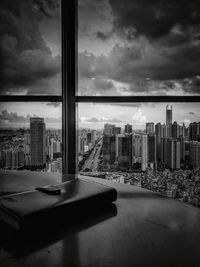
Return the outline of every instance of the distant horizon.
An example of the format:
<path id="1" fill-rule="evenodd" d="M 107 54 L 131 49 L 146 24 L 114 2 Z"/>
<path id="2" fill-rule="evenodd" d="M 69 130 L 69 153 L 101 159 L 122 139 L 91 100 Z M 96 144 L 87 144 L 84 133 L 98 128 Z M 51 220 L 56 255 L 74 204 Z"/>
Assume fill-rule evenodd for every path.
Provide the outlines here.
<path id="1" fill-rule="evenodd" d="M 77 124 L 78 128 L 86 128 L 98 130 L 103 130 L 105 122 L 106 123 L 114 124 L 119 127 L 124 127 L 125 124 L 131 124 L 134 130 L 144 130 L 147 122 L 162 123 L 163 125 L 166 121 L 166 105 L 172 105 L 172 122 L 177 121 L 181 126 L 184 122 L 187 127 L 192 122 L 200 122 L 200 110 L 199 103 L 102 103 L 98 104 L 94 103 L 78 103 L 77 116 L 78 119 Z M 39 117 L 44 118 L 45 122 L 47 128 L 62 129 L 62 115 L 61 106 L 47 103 L 3 103 L 0 108 L 0 128 L 30 128 L 30 117 Z"/>

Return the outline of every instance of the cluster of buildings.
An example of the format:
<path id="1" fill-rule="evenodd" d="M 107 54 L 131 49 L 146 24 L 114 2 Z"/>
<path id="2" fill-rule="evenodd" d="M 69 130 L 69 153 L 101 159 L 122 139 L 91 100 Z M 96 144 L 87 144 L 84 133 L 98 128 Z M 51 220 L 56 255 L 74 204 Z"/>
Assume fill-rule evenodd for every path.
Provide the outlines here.
<path id="1" fill-rule="evenodd" d="M 1 168 L 6 169 L 24 169 L 39 170 L 43 170 L 51 172 L 62 172 L 61 138 L 61 130 L 46 130 L 46 126 L 43 118 L 32 117 L 34 118 L 30 118 L 30 130 L 26 130 L 24 134 L 10 136 L 9 140 L 5 140 L 1 145 L 0 150 L 0 156 Z"/>
<path id="2" fill-rule="evenodd" d="M 84 129 L 80 129 L 77 131 L 77 135 L 78 151 L 79 155 L 81 156 L 90 151 L 94 146 L 97 142 L 98 139 L 102 137 L 102 131 L 88 129 L 82 128 Z"/>
<path id="3" fill-rule="evenodd" d="M 132 125 L 126 124 L 122 132 L 121 128 L 111 124 L 105 124 L 104 127 L 103 143 L 102 148 L 102 156 L 103 162 L 99 169 L 102 171 L 112 171 L 123 170 L 121 171 L 140 169 L 144 171 L 148 169 L 161 170 L 168 168 L 172 170 L 189 167 L 195 169 L 200 167 L 200 122 L 191 122 L 188 128 L 184 124 L 180 125 L 175 121 L 172 124 L 172 106 L 166 106 L 166 123 L 162 124 L 161 123 L 147 122 L 145 131 L 133 131 Z"/>

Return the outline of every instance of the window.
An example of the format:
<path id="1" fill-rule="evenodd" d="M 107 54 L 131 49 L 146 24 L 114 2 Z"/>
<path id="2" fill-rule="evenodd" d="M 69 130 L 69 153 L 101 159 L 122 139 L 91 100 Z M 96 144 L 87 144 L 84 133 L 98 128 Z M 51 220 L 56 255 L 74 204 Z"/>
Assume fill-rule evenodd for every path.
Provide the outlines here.
<path id="1" fill-rule="evenodd" d="M 199 99 L 199 61 L 196 56 L 199 52 L 198 30 L 200 22 L 196 15 L 199 11 L 200 7 L 198 3 L 181 3 L 177 1 L 152 2 L 135 0 L 128 0 L 125 4 L 118 0 L 110 1 L 94 1 L 78 0 L 78 88 L 76 100 L 78 104 L 78 127 L 77 142 L 80 173 L 90 175 L 141 186 L 168 196 L 186 201 L 200 207 L 200 201 L 198 194 L 200 187 L 198 178 L 200 165 L 199 156 Z"/>
<path id="2" fill-rule="evenodd" d="M 0 72 L 1 82 L 0 99 L 1 103 L 0 108 L 0 131 L 1 135 L 0 158 L 0 168 L 4 170 L 35 170 L 62 173 L 62 107 L 61 72 L 61 1 L 32 1 L 19 0 L 15 1 L 1 1 L 0 7 L 1 27 L 0 34 L 1 68 Z"/>
<path id="3" fill-rule="evenodd" d="M 89 173 L 91 168 L 83 167 L 92 150 L 92 144 L 97 140 L 98 153 L 103 155 L 101 168 L 105 172 L 120 167 L 117 171 L 133 167 L 145 172 L 145 168 L 144 159 L 139 156 L 134 155 L 134 167 L 133 163 L 133 149 L 128 150 L 131 142 L 140 143 L 141 136 L 133 138 L 126 138 L 125 131 L 131 136 L 130 132 L 140 128 L 134 128 L 128 116 L 123 118 L 127 111 L 132 106 L 136 107 L 135 112 L 132 108 L 134 119 L 143 120 L 143 126 L 141 130 L 146 132 L 143 142 L 154 144 L 155 139 L 147 134 L 156 123 L 167 124 L 165 118 L 167 105 L 170 105 L 168 114 L 168 124 L 172 125 L 170 111 L 172 104 L 174 120 L 176 115 L 177 124 L 172 121 L 173 129 L 179 128 L 179 139 L 183 120 L 183 114 L 188 111 L 187 116 L 192 116 L 187 128 L 192 123 L 197 124 L 194 128 L 196 132 L 190 141 L 192 150 L 193 141 L 198 143 L 198 123 L 199 110 L 197 105 L 200 101 L 199 92 L 199 36 L 198 31 L 199 23 L 199 5 L 194 3 L 184 3 L 176 2 L 167 1 L 157 4 L 156 0 L 148 4 L 144 1 L 127 1 L 125 6 L 121 1 L 96 1 L 79 0 L 75 1 L 62 1 L 62 96 L 60 91 L 52 90 L 50 95 L 45 91 L 38 91 L 49 87 L 44 83 L 49 74 L 58 71 L 57 62 L 58 58 L 55 54 L 51 54 L 52 59 L 48 59 L 49 51 L 44 51 L 49 64 L 41 64 L 43 68 L 43 76 L 39 77 L 40 87 L 36 82 L 33 87 L 37 88 L 35 95 L 27 95 L 27 85 L 22 78 L 34 73 L 34 77 L 30 76 L 29 83 L 38 73 L 37 68 L 42 62 L 37 62 L 33 67 L 33 72 L 28 72 L 24 66 L 19 65 L 17 71 L 21 68 L 26 73 L 22 76 L 18 75 L 21 79 L 16 79 L 12 90 L 6 91 L 12 80 L 10 78 L 15 71 L 11 68 L 8 72 L 7 81 L 4 77 L 4 87 L 2 91 L 1 101 L 8 102 L 62 102 L 62 136 L 63 180 L 67 179 L 67 174 L 76 174 L 78 170 Z M 54 14 L 51 9 L 56 10 L 58 1 L 32 1 L 35 12 L 40 12 L 39 19 L 44 15 L 51 18 Z M 11 49 L 19 49 L 15 40 L 7 36 L 1 46 L 5 48 L 5 56 Z M 186 182 L 185 193 L 189 192 L 189 185 L 193 185 L 193 193 L 199 190 L 199 185 L 193 173 Z M 112 144 L 118 143 L 118 161 L 114 160 L 114 164 L 110 164 L 109 160 Z M 176 137 L 171 136 L 171 141 L 166 140 L 166 147 L 181 147 Z M 85 135 L 87 144 L 82 147 L 86 155 L 78 154 L 82 135 Z M 48 24 L 47 18 L 41 21 L 40 32 L 45 31 L 47 24 L 51 30 L 54 24 Z M 23 61 L 16 61 L 27 66 L 30 61 L 29 55 L 23 53 Z M 20 96 L 16 95 L 18 83 L 23 80 Z M 76 130 L 76 126 L 81 127 L 89 124 L 91 129 L 81 132 L 82 128 Z M 46 31 L 46 40 L 52 40 L 51 31 Z M 17 17 L 19 13 L 13 3 L 12 10 Z M 106 123 L 98 129 L 93 128 L 91 123 L 99 125 Z M 18 1 L 26 8 L 29 2 Z M 32 40 L 44 45 L 40 38 Z M 111 139 L 104 136 L 110 131 Z M 132 156 L 131 160 L 126 154 L 127 150 Z M 9 5 L 4 2 L 2 11 Z M 120 137 L 120 127 L 124 129 Z M 9 61 L 8 67 L 14 67 Z M 186 194 L 186 200 L 192 196 Z M 194 150 L 199 146 L 194 143 Z M 170 155 L 170 148 L 165 152 Z M 151 110 L 155 117 L 149 114 Z M 156 146 L 157 157 L 159 151 Z M 155 164 L 150 164 L 151 169 Z M 181 115 L 183 107 L 185 111 Z M 151 151 L 155 151 L 151 145 Z M 50 7 L 44 6 L 49 3 Z M 30 58 L 34 59 L 33 53 Z M 28 30 L 32 29 L 27 25 Z M 139 110 L 142 104 L 143 109 Z M 57 73 L 57 78 L 61 75 Z M 190 136 L 186 131 L 186 136 Z M 114 135 L 118 135 L 117 140 Z M 44 59 L 43 55 L 39 58 Z"/>
<path id="4" fill-rule="evenodd" d="M 1 123 L 0 132 L 1 140 L 0 147 L 1 163 L 0 168 L 4 170 L 34 170 L 51 172 L 62 173 L 62 131 L 61 121 L 62 123 L 61 113 L 62 107 L 60 102 L 41 102 L 13 102 L 3 102 L 0 107 L 0 115 Z"/>

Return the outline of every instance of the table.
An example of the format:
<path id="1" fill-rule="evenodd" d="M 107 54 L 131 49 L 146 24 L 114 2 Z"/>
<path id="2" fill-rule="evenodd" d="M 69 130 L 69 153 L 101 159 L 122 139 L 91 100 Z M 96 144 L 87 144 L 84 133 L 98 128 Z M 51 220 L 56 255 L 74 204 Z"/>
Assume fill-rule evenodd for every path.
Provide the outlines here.
<path id="1" fill-rule="evenodd" d="M 67 266 L 71 267 L 76 266 L 114 267 L 165 266 L 195 267 L 200 266 L 200 209 L 178 201 L 171 199 L 141 188 L 92 177 L 79 176 L 79 178 L 97 182 L 114 187 L 118 193 L 118 198 L 114 205 L 100 212 L 94 216 L 78 221 L 72 226 L 61 229 L 54 228 L 46 239 L 35 244 L 32 249 L 20 251 L 20 245 L 16 247 L 16 251 L 7 247 L 2 241 L 0 245 L 0 267 L 9 266 L 15 267 L 20 266 L 38 267 L 53 266 Z M 18 171 L 13 171 L 3 172 L 0 172 L 0 190 L 2 195 L 6 193 L 17 192 L 34 188 L 35 186 L 62 182 L 59 174 L 53 174 L 36 172 Z M 30 245 L 32 241 L 30 237 Z"/>

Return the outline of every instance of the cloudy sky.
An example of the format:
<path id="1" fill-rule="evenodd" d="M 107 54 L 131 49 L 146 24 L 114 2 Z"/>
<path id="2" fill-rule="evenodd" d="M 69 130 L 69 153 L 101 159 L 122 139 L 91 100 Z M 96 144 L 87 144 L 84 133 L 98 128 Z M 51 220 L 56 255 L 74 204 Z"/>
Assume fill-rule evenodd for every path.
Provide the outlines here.
<path id="1" fill-rule="evenodd" d="M 194 0 L 186 1 L 176 0 L 78 0 L 79 22 L 78 32 L 79 76 L 79 94 L 84 95 L 144 95 L 148 94 L 155 95 L 187 95 L 200 94 L 200 0 Z M 0 92 L 4 94 L 61 94 L 61 21 L 60 0 L 1 0 L 0 6 Z"/>
<path id="2" fill-rule="evenodd" d="M 30 126 L 30 117 L 40 117 L 44 118 L 46 125 L 47 128 L 52 128 L 61 129 L 62 117 L 62 107 L 60 103 L 54 103 L 54 105 L 51 104 L 53 103 L 28 103 L 24 102 L 20 103 L 21 102 L 17 103 L 1 103 L 0 108 L 0 128 L 29 128 Z"/>
<path id="3" fill-rule="evenodd" d="M 119 0 L 79 0 L 79 93 L 83 95 L 144 95 L 148 94 L 155 95 L 191 95 L 200 93 L 200 1 L 196 0 L 187 1 L 177 0 L 127 0 L 123 1 Z"/>
<path id="4" fill-rule="evenodd" d="M 0 3 L 0 83 L 0 93 L 5 94 L 61 94 L 61 74 L 61 47 L 60 35 L 61 30 L 60 21 L 60 8 L 58 0 L 1 0 Z"/>
<path id="5" fill-rule="evenodd" d="M 172 105 L 172 120 L 178 122 L 181 126 L 184 122 L 187 127 L 190 123 L 195 121 L 198 122 L 200 121 L 200 112 L 198 103 L 140 103 L 108 104 L 103 104 L 81 103 L 78 107 L 78 115 L 79 127 L 97 129 L 102 129 L 105 123 L 109 123 L 114 124 L 123 128 L 126 123 L 132 124 L 134 130 L 139 129 L 145 129 L 146 122 L 162 123 L 166 123 L 166 104 Z"/>

